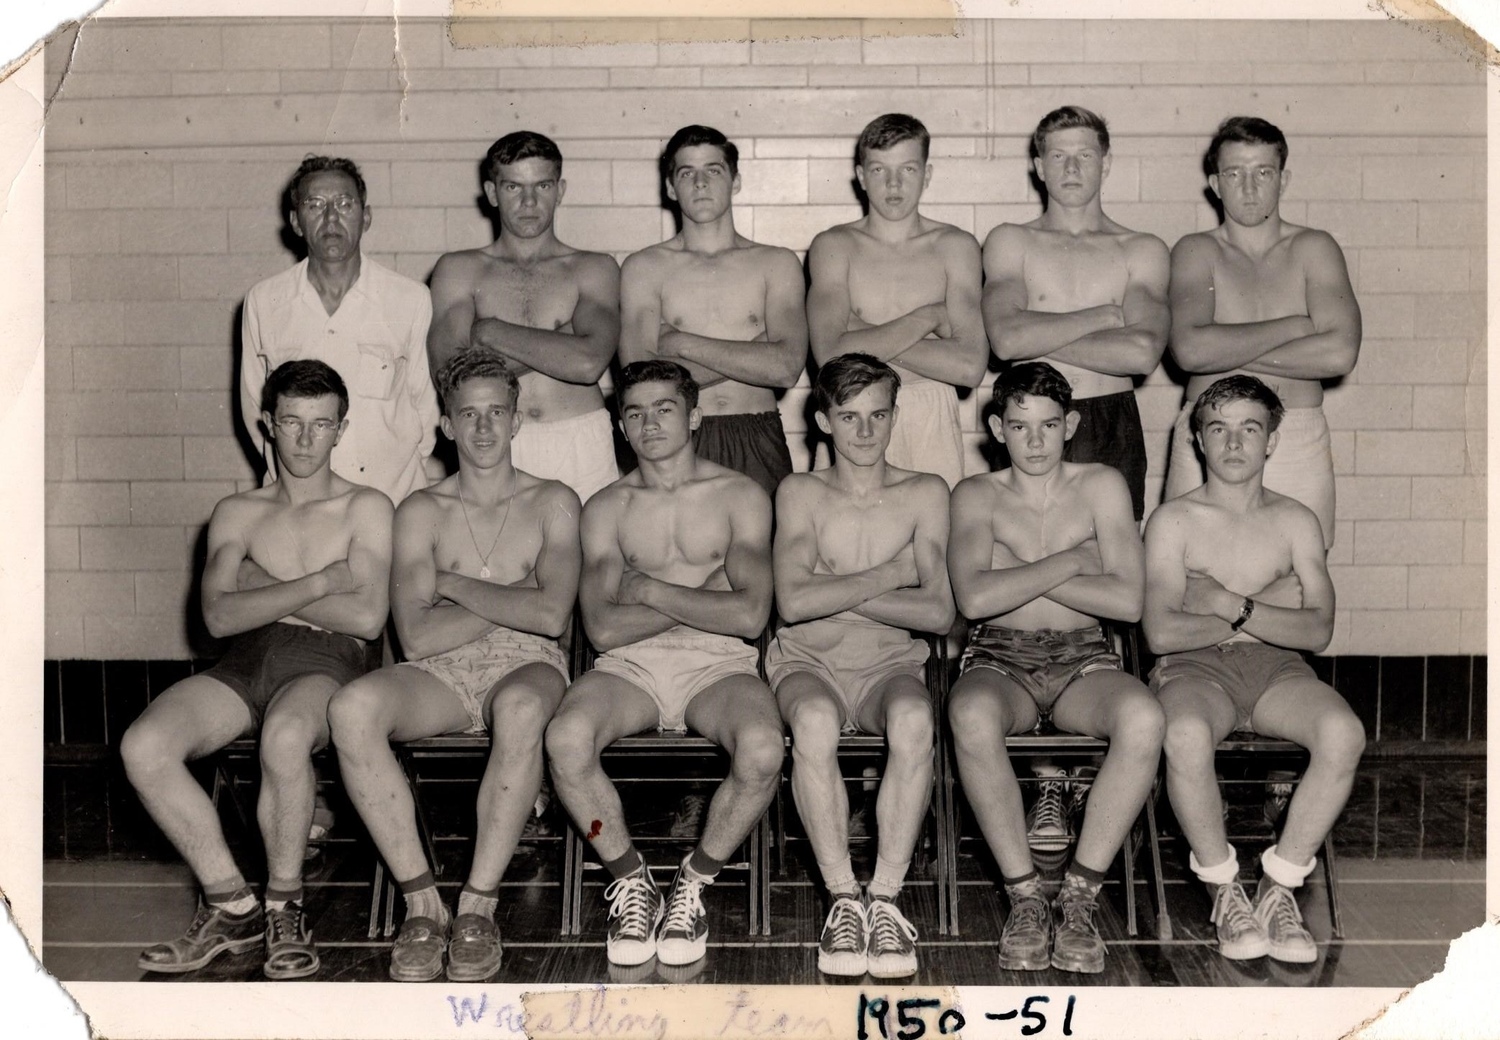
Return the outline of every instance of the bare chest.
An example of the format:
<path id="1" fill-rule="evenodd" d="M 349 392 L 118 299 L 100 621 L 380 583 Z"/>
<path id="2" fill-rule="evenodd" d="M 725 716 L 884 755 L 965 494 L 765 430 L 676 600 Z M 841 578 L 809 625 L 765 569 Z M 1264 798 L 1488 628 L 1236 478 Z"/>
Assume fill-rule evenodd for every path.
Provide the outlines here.
<path id="1" fill-rule="evenodd" d="M 1077 237 L 1049 234 L 1036 236 L 1026 256 L 1024 270 L 1029 309 L 1046 312 L 1064 312 L 1108 304 L 1122 305 L 1129 276 L 1127 258 L 1119 242 L 1107 236 Z"/>
<path id="2" fill-rule="evenodd" d="M 997 501 L 992 523 L 992 531 L 995 542 L 1023 561 L 1033 562 L 1078 545 L 1097 535 L 1092 513 L 1081 496 L 1070 495 L 1060 496 L 1040 505 L 1025 501 L 1016 495 L 1009 495 Z"/>
<path id="3" fill-rule="evenodd" d="M 1259 260 L 1239 255 L 1224 255 L 1214 264 L 1213 287 L 1215 299 L 1215 321 L 1222 323 L 1242 323 L 1269 320 L 1286 316 L 1307 314 L 1305 274 L 1292 257 L 1289 248 L 1281 245 Z"/>
<path id="4" fill-rule="evenodd" d="M 494 509 L 469 506 L 465 510 L 457 500 L 445 502 L 435 536 L 434 558 L 438 569 L 504 584 L 515 583 L 533 571 L 542 546 L 542 533 L 538 520 L 526 506 L 513 500 Z"/>
<path id="5" fill-rule="evenodd" d="M 619 524 L 619 545 L 627 567 L 675 583 L 697 585 L 709 573 L 723 564 L 729 548 L 731 534 L 728 516 L 710 504 L 706 489 L 694 489 L 690 494 L 680 491 L 673 494 L 647 492 L 633 497 L 630 508 Z"/>
<path id="6" fill-rule="evenodd" d="M 248 540 L 249 557 L 273 576 L 285 580 L 305 576 L 347 556 L 351 539 L 347 517 L 347 501 L 342 500 L 314 503 L 293 507 L 267 508 L 256 524 Z"/>
<path id="7" fill-rule="evenodd" d="M 1227 589 L 1244 594 L 1253 593 L 1293 571 L 1290 544 L 1277 528 L 1261 519 L 1257 522 L 1243 518 L 1231 518 L 1226 522 L 1224 515 L 1216 513 L 1196 521 L 1184 555 L 1184 563 L 1189 572 L 1197 571 L 1211 575 Z"/>
<path id="8" fill-rule="evenodd" d="M 578 301 L 577 284 L 571 273 L 561 261 L 554 260 L 524 265 L 503 261 L 492 261 L 487 265 L 483 279 L 474 292 L 475 313 L 478 318 L 494 318 L 531 328 L 556 330 L 569 324 Z"/>
<path id="9" fill-rule="evenodd" d="M 855 246 L 849 261 L 848 283 L 852 313 L 863 322 L 873 325 L 884 324 L 922 306 L 943 301 L 947 293 L 947 274 L 942 260 L 931 245 L 919 241 L 895 246 L 876 246 L 870 243 L 861 243 Z"/>
<path id="10" fill-rule="evenodd" d="M 750 341 L 766 331 L 766 289 L 763 275 L 740 256 L 726 255 L 715 257 L 683 257 L 681 262 L 673 264 L 665 274 L 661 292 L 661 313 L 664 321 L 680 330 L 716 338 Z"/>
<path id="11" fill-rule="evenodd" d="M 902 502 L 887 500 L 857 504 L 825 502 L 818 511 L 815 529 L 819 564 L 830 574 L 849 574 L 858 572 L 888 561 L 913 542 L 917 519 Z"/>

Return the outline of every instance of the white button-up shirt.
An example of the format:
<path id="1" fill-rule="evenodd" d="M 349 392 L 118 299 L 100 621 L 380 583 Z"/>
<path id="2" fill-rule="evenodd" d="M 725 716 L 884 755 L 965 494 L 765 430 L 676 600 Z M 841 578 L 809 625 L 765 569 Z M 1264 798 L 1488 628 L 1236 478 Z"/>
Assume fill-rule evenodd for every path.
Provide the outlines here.
<path id="1" fill-rule="evenodd" d="M 432 314 L 429 289 L 361 254 L 360 274 L 331 316 L 307 276 L 308 260 L 256 284 L 247 295 L 243 312 L 240 396 L 243 417 L 255 444 L 265 458 L 270 478 L 276 474 L 274 452 L 260 424 L 262 390 L 270 372 L 285 361 L 307 359 L 323 360 L 339 373 L 349 392 L 348 428 L 332 452 L 331 469 L 347 480 L 382 490 L 398 505 L 411 491 L 428 486 L 423 461 L 434 448 L 439 410 L 429 371 L 426 338 Z"/>

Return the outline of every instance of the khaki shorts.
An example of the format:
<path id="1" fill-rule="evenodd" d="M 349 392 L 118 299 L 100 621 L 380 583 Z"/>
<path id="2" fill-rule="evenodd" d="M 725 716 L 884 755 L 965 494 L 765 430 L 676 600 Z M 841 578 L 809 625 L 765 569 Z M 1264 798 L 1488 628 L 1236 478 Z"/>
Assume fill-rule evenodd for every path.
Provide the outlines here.
<path id="1" fill-rule="evenodd" d="M 846 614 L 782 627 L 766 653 L 766 676 L 773 690 L 794 673 L 804 672 L 819 678 L 835 692 L 845 712 L 844 732 L 855 732 L 857 711 L 878 685 L 897 675 L 909 675 L 921 680 L 929 652 L 926 642 L 915 639 L 906 631 L 863 619 L 845 620 Z"/>
<path id="2" fill-rule="evenodd" d="M 498 627 L 484 636 L 448 651 L 419 660 L 405 662 L 397 666 L 415 668 L 427 673 L 446 685 L 460 698 L 471 721 L 468 733 L 484 733 L 486 729 L 483 719 L 483 700 L 498 682 L 520 668 L 533 663 L 549 664 L 558 671 L 565 685 L 569 679 L 566 661 L 555 640 L 533 634 Z"/>
<path id="3" fill-rule="evenodd" d="M 659 716 L 658 728 L 663 731 L 686 732 L 685 711 L 691 700 L 709 686 L 733 675 L 745 674 L 758 678 L 756 649 L 738 638 L 678 626 L 666 632 L 604 653 L 596 659 L 595 669 L 625 680 L 645 692 L 657 705 Z"/>
<path id="4" fill-rule="evenodd" d="M 515 468 L 544 479 L 558 480 L 573 489 L 584 504 L 594 494 L 615 481 L 620 476 L 615 460 L 613 434 L 608 412 L 600 408 L 575 417 L 552 421 L 524 421 L 512 440 L 511 457 Z"/>
<path id="5" fill-rule="evenodd" d="M 886 453 L 888 463 L 899 468 L 937 474 L 945 480 L 951 490 L 964 476 L 964 445 L 954 386 L 931 380 L 904 381 L 896 400 L 899 408 Z"/>
<path id="6" fill-rule="evenodd" d="M 1176 680 L 1189 680 L 1213 687 L 1224 693 L 1233 703 L 1237 716 L 1236 731 L 1254 732 L 1251 721 L 1255 706 L 1267 690 L 1278 683 L 1294 679 L 1317 679 L 1316 674 L 1299 653 L 1249 640 L 1222 643 L 1212 647 L 1168 655 L 1159 659 L 1150 676 L 1151 688 L 1159 694 L 1166 685 Z"/>

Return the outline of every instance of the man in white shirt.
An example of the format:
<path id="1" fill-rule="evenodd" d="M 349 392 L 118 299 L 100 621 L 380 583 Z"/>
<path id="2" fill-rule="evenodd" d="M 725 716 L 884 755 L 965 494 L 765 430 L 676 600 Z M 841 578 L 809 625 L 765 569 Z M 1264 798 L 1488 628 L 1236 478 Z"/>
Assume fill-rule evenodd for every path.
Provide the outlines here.
<path id="1" fill-rule="evenodd" d="M 349 388 L 348 431 L 333 451 L 332 468 L 342 478 L 381 490 L 397 505 L 412 491 L 428 485 L 427 462 L 433 448 L 439 411 L 427 363 L 426 339 L 432 308 L 426 287 L 383 266 L 361 252 L 360 239 L 372 220 L 363 179 L 352 160 L 310 155 L 299 167 L 290 185 L 290 226 L 307 244 L 308 258 L 286 271 L 258 283 L 247 294 L 243 316 L 240 381 L 241 412 L 252 440 L 265 460 L 270 478 L 276 475 L 275 459 L 255 421 L 267 374 L 288 359 L 320 359 L 335 369 Z"/>

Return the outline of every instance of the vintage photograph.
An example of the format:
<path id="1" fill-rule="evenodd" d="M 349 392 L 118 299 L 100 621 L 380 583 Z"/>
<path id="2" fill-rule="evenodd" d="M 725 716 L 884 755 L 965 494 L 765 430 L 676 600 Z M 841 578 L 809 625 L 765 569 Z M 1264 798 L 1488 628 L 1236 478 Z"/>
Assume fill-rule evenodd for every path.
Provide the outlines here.
<path id="1" fill-rule="evenodd" d="M 45 45 L 45 558 L 40 959 L 63 982 L 392 982 L 515 987 L 555 984 L 906 987 L 1411 987 L 1441 970 L 1451 941 L 1486 919 L 1486 67 L 1458 32 L 1397 20 L 315 18 L 91 19 Z"/>

